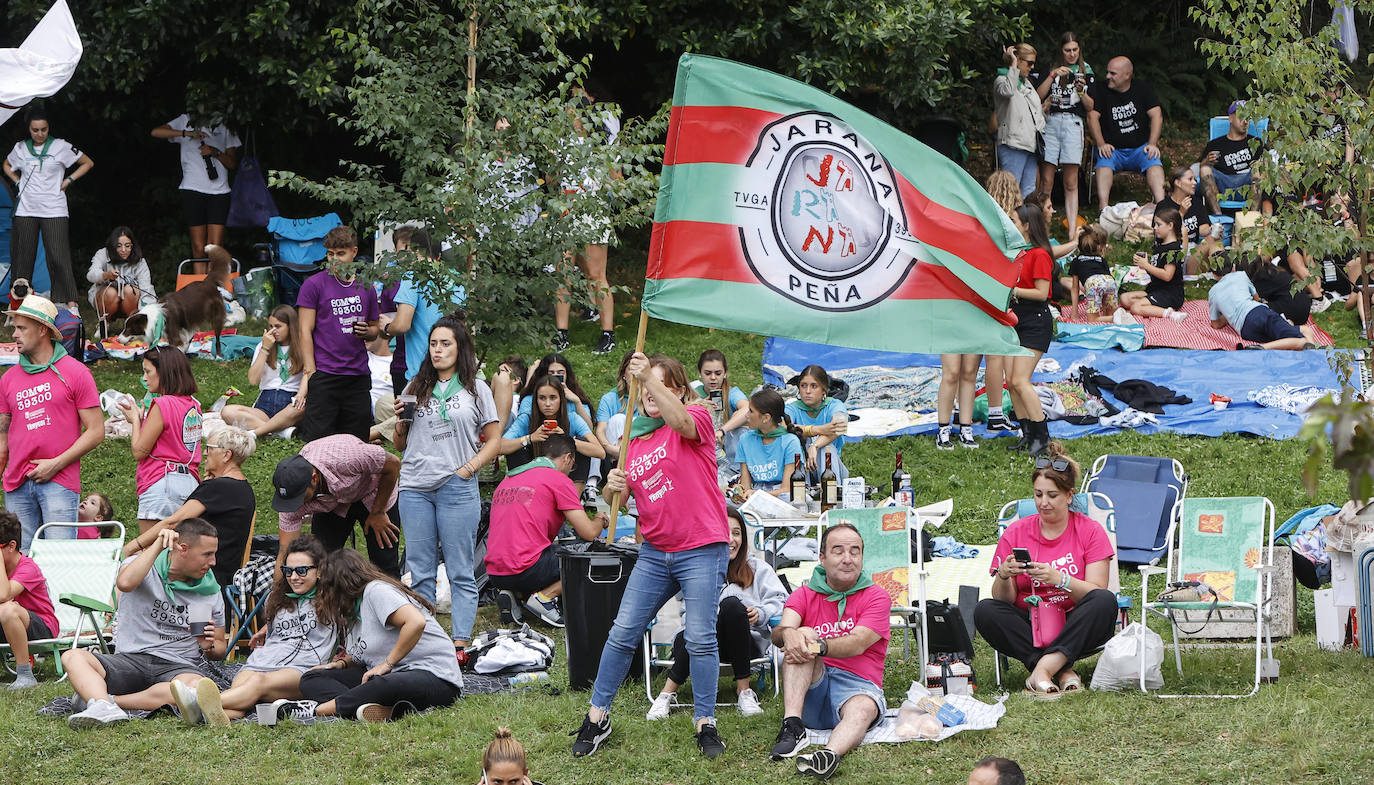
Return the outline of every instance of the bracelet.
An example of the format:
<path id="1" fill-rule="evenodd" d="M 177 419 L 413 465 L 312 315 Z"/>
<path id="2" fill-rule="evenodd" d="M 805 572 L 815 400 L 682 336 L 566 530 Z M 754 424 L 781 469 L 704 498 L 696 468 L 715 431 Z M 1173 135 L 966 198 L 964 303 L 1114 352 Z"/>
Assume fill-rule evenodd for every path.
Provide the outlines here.
<path id="1" fill-rule="evenodd" d="M 1060 572 L 1063 577 L 1059 584 L 1060 590 L 1068 591 L 1071 580 L 1071 577 L 1067 571 Z"/>

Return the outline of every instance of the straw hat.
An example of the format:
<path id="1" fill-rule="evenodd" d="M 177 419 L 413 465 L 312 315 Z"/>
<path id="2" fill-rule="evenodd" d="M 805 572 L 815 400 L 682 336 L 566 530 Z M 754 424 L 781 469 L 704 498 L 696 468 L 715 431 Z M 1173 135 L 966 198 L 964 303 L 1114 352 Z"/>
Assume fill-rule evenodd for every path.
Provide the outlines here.
<path id="1" fill-rule="evenodd" d="M 50 300 L 35 294 L 29 294 L 23 300 L 18 308 L 5 311 L 6 316 L 23 316 L 39 322 L 50 329 L 55 339 L 60 341 L 62 337 L 61 333 L 55 322 L 58 311 L 57 307 Z"/>

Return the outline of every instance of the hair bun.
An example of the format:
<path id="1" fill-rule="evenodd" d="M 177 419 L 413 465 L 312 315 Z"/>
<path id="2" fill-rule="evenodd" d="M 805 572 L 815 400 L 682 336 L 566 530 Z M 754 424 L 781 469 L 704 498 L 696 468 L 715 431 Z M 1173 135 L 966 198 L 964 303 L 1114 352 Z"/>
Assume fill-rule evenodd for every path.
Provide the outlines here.
<path id="1" fill-rule="evenodd" d="M 502 726 L 497 729 L 494 733 L 494 739 L 504 739 L 513 738 L 513 733 L 509 728 Z"/>

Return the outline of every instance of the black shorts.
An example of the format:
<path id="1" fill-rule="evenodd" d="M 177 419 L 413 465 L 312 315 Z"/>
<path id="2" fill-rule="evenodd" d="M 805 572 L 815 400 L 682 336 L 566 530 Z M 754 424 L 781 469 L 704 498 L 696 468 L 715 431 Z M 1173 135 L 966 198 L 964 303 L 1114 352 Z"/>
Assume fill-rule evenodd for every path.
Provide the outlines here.
<path id="1" fill-rule="evenodd" d="M 156 684 L 171 681 L 179 675 L 189 673 L 205 676 L 211 675 L 206 668 L 173 661 L 147 653 L 120 653 L 108 654 L 96 653 L 95 656 L 106 672 L 105 680 L 106 688 L 111 695 L 124 695 L 143 691 Z"/>
<path id="2" fill-rule="evenodd" d="M 1013 309 L 1018 318 L 1016 330 L 1020 345 L 1025 348 L 1043 353 L 1048 351 L 1054 335 L 1054 320 L 1047 306 L 1039 303 L 1038 307 L 1021 310 Z"/>
<path id="3" fill-rule="evenodd" d="M 213 195 L 185 189 L 181 189 L 184 213 L 187 226 L 224 225 L 226 221 L 230 205 L 230 194 L 223 194 Z"/>
<path id="4" fill-rule="evenodd" d="M 1184 303 L 1184 295 L 1182 290 L 1158 290 L 1153 292 L 1147 292 L 1147 298 L 1150 304 L 1154 305 L 1161 308 L 1166 308 L 1181 309 Z"/>
<path id="5" fill-rule="evenodd" d="M 30 642 L 52 638 L 54 635 L 45 622 L 30 610 L 29 615 L 29 622 L 26 631 L 26 640 Z M 0 627 L 0 642 L 8 643 L 4 630 Z"/>
<path id="6" fill-rule="evenodd" d="M 551 543 L 540 555 L 536 562 L 516 575 L 499 575 L 488 572 L 490 584 L 493 588 L 509 590 L 521 594 L 529 594 L 543 589 L 562 579 L 559 560 L 555 552 L 555 546 Z"/>

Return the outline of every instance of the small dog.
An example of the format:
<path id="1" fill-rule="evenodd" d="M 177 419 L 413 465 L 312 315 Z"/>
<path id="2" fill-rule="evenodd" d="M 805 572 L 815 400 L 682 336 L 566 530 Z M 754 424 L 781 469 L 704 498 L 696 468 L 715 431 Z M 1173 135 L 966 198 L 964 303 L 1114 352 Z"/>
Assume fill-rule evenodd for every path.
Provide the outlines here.
<path id="1" fill-rule="evenodd" d="M 157 302 L 143 307 L 135 314 L 127 318 L 121 333 L 122 338 L 142 338 L 153 346 L 158 338 L 165 338 L 168 344 L 184 351 L 197 326 L 208 326 L 215 334 L 214 352 L 217 357 L 221 355 L 220 339 L 226 320 L 226 298 L 224 292 L 229 291 L 231 256 L 227 250 L 217 245 L 207 245 L 205 249 L 210 262 L 210 271 L 205 279 L 190 284 L 180 290 L 160 296 Z"/>

